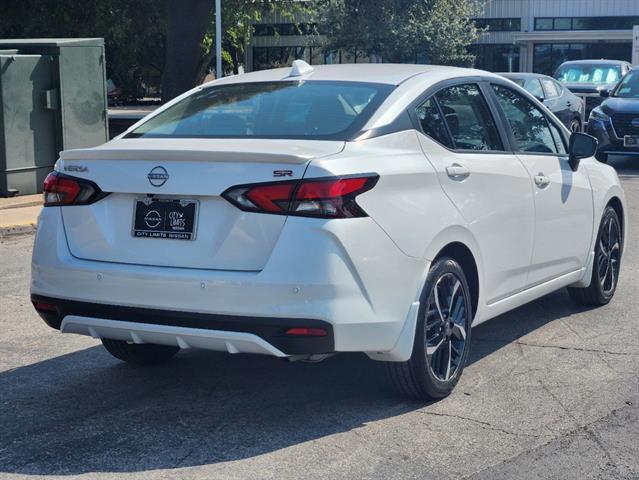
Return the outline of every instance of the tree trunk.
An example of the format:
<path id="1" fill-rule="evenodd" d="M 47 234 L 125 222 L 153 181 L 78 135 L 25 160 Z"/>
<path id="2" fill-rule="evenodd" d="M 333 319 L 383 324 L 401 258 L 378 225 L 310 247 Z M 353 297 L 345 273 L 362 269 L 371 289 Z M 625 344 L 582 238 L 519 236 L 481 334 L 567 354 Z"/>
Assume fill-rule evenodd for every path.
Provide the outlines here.
<path id="1" fill-rule="evenodd" d="M 167 22 L 166 49 L 166 59 L 165 68 L 162 80 L 162 98 L 165 102 L 195 86 L 201 54 L 201 42 L 211 19 L 211 12 L 213 4 L 213 0 L 166 0 Z"/>
<path id="2" fill-rule="evenodd" d="M 213 44 L 208 52 L 204 56 L 200 61 L 197 69 L 197 73 L 195 79 L 195 83 L 201 83 L 207 75 L 209 66 L 215 57 L 215 44 Z"/>

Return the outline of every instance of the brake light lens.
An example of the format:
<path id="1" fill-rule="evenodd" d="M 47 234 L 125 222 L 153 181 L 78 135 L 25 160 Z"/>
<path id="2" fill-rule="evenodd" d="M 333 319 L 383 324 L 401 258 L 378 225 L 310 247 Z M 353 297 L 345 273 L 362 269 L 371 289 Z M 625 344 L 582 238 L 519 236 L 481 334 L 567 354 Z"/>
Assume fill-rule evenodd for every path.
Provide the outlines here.
<path id="1" fill-rule="evenodd" d="M 378 175 L 370 174 L 361 176 L 336 177 L 300 180 L 237 186 L 229 189 L 221 195 L 242 210 L 252 212 L 324 218 L 351 218 L 368 216 L 354 200 L 357 196 L 373 188 L 379 179 Z"/>
<path id="2" fill-rule="evenodd" d="M 54 171 L 47 176 L 44 182 L 44 207 L 52 206 L 85 205 L 93 203 L 107 195 L 93 182 L 64 174 Z"/>

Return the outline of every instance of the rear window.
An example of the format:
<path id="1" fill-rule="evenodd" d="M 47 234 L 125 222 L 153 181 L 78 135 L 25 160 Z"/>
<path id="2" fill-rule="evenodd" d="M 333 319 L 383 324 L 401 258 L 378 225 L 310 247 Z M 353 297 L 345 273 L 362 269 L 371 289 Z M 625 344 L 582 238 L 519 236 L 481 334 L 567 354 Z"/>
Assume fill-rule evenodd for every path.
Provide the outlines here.
<path id="1" fill-rule="evenodd" d="M 193 94 L 152 118 L 127 135 L 127 137 L 166 138 L 295 138 L 344 140 L 360 129 L 393 88 L 389 85 L 352 82 L 296 81 L 292 82 L 271 82 L 235 84 L 205 88 Z"/>
<path id="2" fill-rule="evenodd" d="M 560 67 L 556 73 L 555 78 L 563 83 L 575 83 L 606 84 L 618 82 L 621 77 L 621 67 L 617 65 L 578 64 L 568 64 Z"/>

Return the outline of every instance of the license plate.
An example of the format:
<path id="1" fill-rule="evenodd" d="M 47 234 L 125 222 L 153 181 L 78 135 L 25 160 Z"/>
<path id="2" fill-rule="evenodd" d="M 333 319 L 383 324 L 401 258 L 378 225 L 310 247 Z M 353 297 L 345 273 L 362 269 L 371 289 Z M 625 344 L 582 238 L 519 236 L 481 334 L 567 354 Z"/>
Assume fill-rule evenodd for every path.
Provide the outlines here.
<path id="1" fill-rule="evenodd" d="M 628 135 L 624 136 L 624 146 L 629 147 L 639 147 L 639 135 Z"/>
<path id="2" fill-rule="evenodd" d="M 137 199 L 135 203 L 133 226 L 133 237 L 144 238 L 170 239 L 181 240 L 194 240 L 198 205 L 198 201 L 192 200 L 160 199 Z"/>

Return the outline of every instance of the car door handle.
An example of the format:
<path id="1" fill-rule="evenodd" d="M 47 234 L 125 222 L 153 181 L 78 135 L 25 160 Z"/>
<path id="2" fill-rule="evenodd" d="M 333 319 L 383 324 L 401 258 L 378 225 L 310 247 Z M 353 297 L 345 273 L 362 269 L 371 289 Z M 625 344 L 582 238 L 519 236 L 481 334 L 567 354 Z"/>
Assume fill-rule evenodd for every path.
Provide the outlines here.
<path id="1" fill-rule="evenodd" d="M 542 173 L 538 173 L 534 178 L 535 183 L 539 188 L 543 188 L 549 185 L 550 183 L 550 179 Z"/>
<path id="2" fill-rule="evenodd" d="M 466 167 L 456 163 L 446 167 L 446 172 L 449 177 L 453 179 L 458 180 L 467 178 L 470 174 L 470 170 Z"/>

